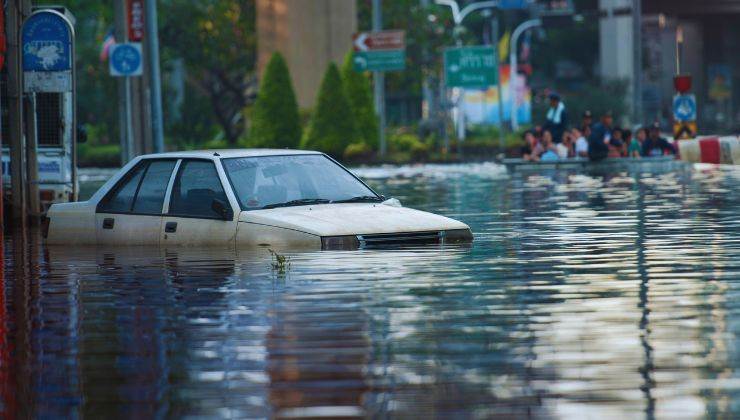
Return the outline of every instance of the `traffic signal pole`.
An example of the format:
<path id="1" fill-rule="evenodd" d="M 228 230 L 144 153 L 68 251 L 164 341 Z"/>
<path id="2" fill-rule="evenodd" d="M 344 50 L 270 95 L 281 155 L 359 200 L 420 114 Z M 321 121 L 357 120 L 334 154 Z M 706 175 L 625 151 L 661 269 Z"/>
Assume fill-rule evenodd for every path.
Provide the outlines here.
<path id="1" fill-rule="evenodd" d="M 164 152 L 163 123 L 161 89 L 160 60 L 157 15 L 157 0 L 145 0 L 145 15 L 146 33 L 145 40 L 148 48 L 149 60 L 149 70 L 151 111 L 153 146 L 155 153 L 159 153 Z"/>

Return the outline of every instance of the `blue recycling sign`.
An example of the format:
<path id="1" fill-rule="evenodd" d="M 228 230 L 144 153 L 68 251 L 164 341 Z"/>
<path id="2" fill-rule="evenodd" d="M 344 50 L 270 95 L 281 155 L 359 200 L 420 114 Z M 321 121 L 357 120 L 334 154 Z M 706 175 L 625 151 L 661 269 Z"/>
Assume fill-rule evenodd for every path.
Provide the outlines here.
<path id="1" fill-rule="evenodd" d="M 72 67 L 72 53 L 73 31 L 70 23 L 63 15 L 53 10 L 41 10 L 33 14 L 24 22 L 21 33 L 22 53 L 22 66 L 24 72 L 53 72 L 70 71 Z"/>
<path id="2" fill-rule="evenodd" d="M 682 122 L 695 121 L 696 119 L 697 111 L 696 98 L 694 94 L 679 94 L 673 97 L 673 112 L 675 121 Z"/>
<path id="3" fill-rule="evenodd" d="M 122 43 L 113 45 L 111 48 L 109 60 L 109 68 L 111 76 L 141 76 L 143 71 L 142 50 L 140 43 Z"/>

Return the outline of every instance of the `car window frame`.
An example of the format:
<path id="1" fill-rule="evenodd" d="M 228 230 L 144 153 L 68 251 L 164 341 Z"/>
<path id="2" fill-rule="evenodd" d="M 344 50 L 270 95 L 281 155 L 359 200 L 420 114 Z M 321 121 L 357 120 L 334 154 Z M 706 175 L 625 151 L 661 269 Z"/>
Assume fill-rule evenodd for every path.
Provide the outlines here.
<path id="1" fill-rule="evenodd" d="M 234 220 L 225 220 L 216 216 L 212 217 L 208 217 L 177 214 L 171 213 L 172 202 L 174 190 L 174 187 L 179 180 L 184 166 L 187 167 L 186 163 L 190 161 L 210 162 L 214 167 L 218 181 L 221 185 L 226 199 L 226 203 L 232 210 L 232 211 L 237 218 L 239 213 L 234 211 L 229 195 L 229 189 L 230 185 L 225 184 L 219 171 L 219 166 L 214 159 L 204 158 L 191 158 L 181 158 L 175 168 L 165 199 L 163 214 L 164 217 L 209 220 L 224 221 L 229 222 Z"/>
<path id="2" fill-rule="evenodd" d="M 362 180 L 340 163 L 327 154 L 321 153 L 304 153 L 300 154 L 280 154 L 270 155 L 248 156 L 240 156 L 224 158 L 221 159 L 221 163 L 223 167 L 223 161 L 235 159 L 257 159 L 265 157 L 285 157 L 308 156 L 321 156 L 329 160 L 347 173 L 379 198 L 384 198 Z M 231 189 L 234 193 L 235 198 L 241 211 L 256 211 L 267 210 L 260 208 L 249 208 L 245 206 L 241 199 L 236 193 L 236 189 L 230 174 L 224 167 L 224 173 Z"/>
<path id="3" fill-rule="evenodd" d="M 172 173 L 165 189 L 164 199 L 162 208 L 158 214 L 154 213 L 138 213 L 133 211 L 141 186 L 145 178 L 151 164 L 158 161 L 174 161 L 173 174 L 178 168 L 179 158 L 152 158 L 150 159 L 142 159 L 129 169 L 105 194 L 98 202 L 96 206 L 95 214 L 114 214 L 125 215 L 148 216 L 160 217 L 164 215 L 164 210 L 167 198 L 172 185 Z M 108 211 L 101 208 L 105 204 L 111 199 L 114 194 L 118 192 L 118 189 L 131 180 L 132 176 L 143 165 L 147 165 L 137 186 L 131 205 L 131 211 L 124 212 L 120 211 Z"/>

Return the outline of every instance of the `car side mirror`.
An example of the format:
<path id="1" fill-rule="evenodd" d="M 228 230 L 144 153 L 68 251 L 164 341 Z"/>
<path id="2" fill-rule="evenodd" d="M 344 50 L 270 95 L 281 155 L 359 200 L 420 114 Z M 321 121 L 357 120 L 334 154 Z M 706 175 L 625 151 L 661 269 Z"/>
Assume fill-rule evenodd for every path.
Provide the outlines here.
<path id="1" fill-rule="evenodd" d="M 211 209 L 217 214 L 225 221 L 229 221 L 233 220 L 234 215 L 232 210 L 228 204 L 223 201 L 219 199 L 213 199 L 211 205 Z"/>

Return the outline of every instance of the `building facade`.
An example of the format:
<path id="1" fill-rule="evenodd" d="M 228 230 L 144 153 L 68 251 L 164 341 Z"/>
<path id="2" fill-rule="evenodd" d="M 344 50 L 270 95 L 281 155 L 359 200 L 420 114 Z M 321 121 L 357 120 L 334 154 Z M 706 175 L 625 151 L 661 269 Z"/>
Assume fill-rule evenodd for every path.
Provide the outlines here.
<path id="1" fill-rule="evenodd" d="M 303 108 L 313 107 L 322 77 L 329 63 L 333 61 L 340 65 L 352 45 L 352 36 L 357 30 L 357 15 L 356 2 L 343 0 L 257 0 L 258 70 L 260 76 L 272 54 L 277 50 L 284 55 L 290 71 L 299 106 Z"/>
<path id="2" fill-rule="evenodd" d="M 697 120 L 699 133 L 740 133 L 740 0 L 600 0 L 601 75 L 605 78 L 617 78 L 629 81 L 632 91 L 628 97 L 634 109 L 636 99 L 640 101 L 634 123 L 660 121 L 667 127 L 672 121 L 672 99 L 675 94 L 673 78 L 678 71 L 692 76 L 693 86 L 691 90 L 697 97 Z M 636 5 L 641 5 L 640 19 L 636 23 L 632 11 Z M 682 34 L 683 42 L 677 45 L 678 35 Z"/>

